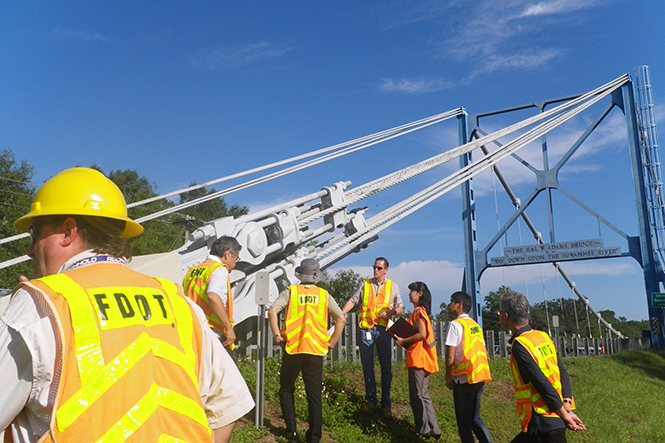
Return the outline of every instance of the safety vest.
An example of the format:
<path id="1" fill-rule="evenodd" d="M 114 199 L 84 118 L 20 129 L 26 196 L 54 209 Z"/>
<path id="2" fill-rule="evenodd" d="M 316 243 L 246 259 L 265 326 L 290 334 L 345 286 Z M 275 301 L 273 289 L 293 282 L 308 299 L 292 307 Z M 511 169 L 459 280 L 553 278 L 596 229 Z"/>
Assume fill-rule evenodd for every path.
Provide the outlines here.
<path id="1" fill-rule="evenodd" d="M 376 325 L 383 326 L 387 326 L 387 319 L 379 318 L 381 313 L 389 310 L 392 293 L 392 281 L 388 280 L 380 287 L 378 295 L 374 293 L 374 286 L 371 279 L 365 279 L 364 282 L 362 304 L 359 310 L 359 322 L 360 328 L 369 329 Z"/>
<path id="2" fill-rule="evenodd" d="M 556 349 L 546 332 L 531 330 L 520 335 L 514 339 L 525 347 L 561 398 L 562 396 L 561 380 Z M 517 404 L 516 411 L 519 416 L 523 431 L 526 431 L 532 416 L 532 406 L 536 413 L 546 417 L 558 417 L 555 411 L 550 411 L 545 402 L 531 383 L 524 384 L 513 356 L 511 355 L 510 364 Z"/>
<path id="3" fill-rule="evenodd" d="M 203 333 L 195 313 L 176 285 L 169 281 L 150 277 L 135 272 L 120 264 L 105 264 L 82 267 L 62 274 L 53 275 L 23 284 L 37 289 L 37 305 L 50 306 L 53 316 L 59 360 L 55 370 L 55 400 L 48 433 L 39 442 L 213 442 L 212 435 L 198 390 L 198 382 L 203 344 Z"/>
<path id="4" fill-rule="evenodd" d="M 289 303 L 285 315 L 284 326 L 280 332 L 286 339 L 285 351 L 289 354 L 302 354 L 323 355 L 327 354 L 330 337 L 328 333 L 328 292 L 314 285 L 298 285 L 289 287 L 290 293 Z"/>
<path id="5" fill-rule="evenodd" d="M 486 348 L 481 327 L 473 319 L 464 317 L 453 320 L 462 326 L 463 330 L 461 345 L 463 352 L 462 360 L 453 368 L 451 372 L 453 376 L 457 376 L 466 375 L 467 383 L 475 383 L 491 381 L 490 371 L 488 361 Z"/>
<path id="6" fill-rule="evenodd" d="M 439 371 L 438 359 L 436 352 L 436 347 L 430 319 L 424 307 L 418 306 L 411 314 L 408 320 L 414 327 L 419 318 L 425 322 L 426 330 L 426 336 L 424 339 L 414 343 L 407 349 L 406 356 L 406 368 L 414 367 L 423 369 L 430 373 L 434 373 Z"/>
<path id="7" fill-rule="evenodd" d="M 221 321 L 211 308 L 207 296 L 207 289 L 208 283 L 213 272 L 223 265 L 230 272 L 227 265 L 211 260 L 206 260 L 200 264 L 192 267 L 188 270 L 183 282 L 183 286 L 186 296 L 193 300 L 204 311 L 210 327 L 225 334 L 226 330 Z M 233 300 L 231 291 L 230 278 L 227 277 L 227 310 L 232 326 L 234 325 L 233 314 Z"/>

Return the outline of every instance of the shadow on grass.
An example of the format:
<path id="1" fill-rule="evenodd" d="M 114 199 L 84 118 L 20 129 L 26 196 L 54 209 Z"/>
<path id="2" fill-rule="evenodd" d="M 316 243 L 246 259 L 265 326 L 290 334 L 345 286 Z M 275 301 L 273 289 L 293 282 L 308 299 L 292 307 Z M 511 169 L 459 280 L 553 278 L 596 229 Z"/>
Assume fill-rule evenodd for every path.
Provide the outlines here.
<path id="1" fill-rule="evenodd" d="M 643 351 L 631 351 L 624 351 L 618 354 L 611 356 L 612 359 L 632 368 L 640 370 L 650 376 L 661 380 L 665 380 L 665 357 L 661 354 L 653 352 Z"/>

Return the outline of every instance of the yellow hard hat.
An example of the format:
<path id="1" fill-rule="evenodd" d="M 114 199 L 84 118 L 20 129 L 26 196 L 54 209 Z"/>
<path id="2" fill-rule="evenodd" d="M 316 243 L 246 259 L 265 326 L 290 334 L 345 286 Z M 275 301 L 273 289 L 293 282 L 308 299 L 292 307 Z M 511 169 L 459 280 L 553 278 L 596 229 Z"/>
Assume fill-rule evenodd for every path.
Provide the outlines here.
<path id="1" fill-rule="evenodd" d="M 142 226 L 127 217 L 127 209 L 124 197 L 117 185 L 97 170 L 79 167 L 62 171 L 47 181 L 38 191 L 30 207 L 30 212 L 14 222 L 15 228 L 27 233 L 33 218 L 56 215 L 75 215 L 100 217 L 126 221 L 126 226 L 122 233 L 122 238 L 130 238 L 140 235 L 144 230 Z"/>

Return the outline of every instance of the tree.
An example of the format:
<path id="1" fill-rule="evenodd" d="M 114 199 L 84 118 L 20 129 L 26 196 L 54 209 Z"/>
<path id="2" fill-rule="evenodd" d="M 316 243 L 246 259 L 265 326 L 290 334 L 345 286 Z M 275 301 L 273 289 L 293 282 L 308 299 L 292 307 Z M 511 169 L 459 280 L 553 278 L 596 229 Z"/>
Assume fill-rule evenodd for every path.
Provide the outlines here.
<path id="1" fill-rule="evenodd" d="M 201 227 L 205 222 L 223 217 L 230 216 L 237 218 L 247 214 L 250 209 L 246 206 L 242 206 L 235 204 L 229 208 L 223 198 L 216 198 L 188 208 L 183 209 L 178 213 L 187 215 L 186 219 L 189 223 L 189 227 L 195 229 Z M 180 194 L 180 204 L 194 200 L 218 192 L 213 188 L 208 189 L 204 188 L 200 188 Z M 196 185 L 196 183 L 191 183 L 190 187 Z"/>
<path id="2" fill-rule="evenodd" d="M 35 193 L 35 187 L 31 184 L 34 168 L 24 160 L 17 162 L 11 149 L 0 150 L 0 186 L 2 190 L 0 194 L 0 238 L 6 238 L 22 233 L 12 225 L 14 221 L 29 212 L 31 203 Z M 0 288 L 11 289 L 18 283 L 21 275 L 31 276 L 31 262 L 24 262 L 4 269 L 0 273 Z M 25 254 L 31 241 L 27 238 L 3 244 L 0 248 L 0 262 L 2 262 L 19 257 Z"/>
<path id="3" fill-rule="evenodd" d="M 353 294 L 363 280 L 362 276 L 354 271 L 349 269 L 350 270 L 341 270 L 331 277 L 328 272 L 324 271 L 324 279 L 317 284 L 330 293 L 341 308 Z"/>
<path id="4" fill-rule="evenodd" d="M 510 287 L 503 285 L 495 291 L 490 291 L 484 299 L 485 304 L 482 309 L 483 329 L 499 331 L 503 329 L 499 321 L 499 317 L 497 313 L 501 296 L 507 292 L 511 291 Z"/>

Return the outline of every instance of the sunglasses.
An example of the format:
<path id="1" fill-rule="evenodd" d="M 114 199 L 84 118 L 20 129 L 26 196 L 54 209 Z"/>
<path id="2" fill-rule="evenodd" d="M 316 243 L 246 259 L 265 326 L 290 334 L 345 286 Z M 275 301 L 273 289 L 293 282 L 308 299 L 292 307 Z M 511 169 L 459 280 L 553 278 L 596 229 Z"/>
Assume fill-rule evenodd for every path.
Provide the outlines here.
<path id="1" fill-rule="evenodd" d="M 386 268 L 379 266 L 378 266 L 373 266 L 373 269 L 378 270 L 382 270 Z"/>

